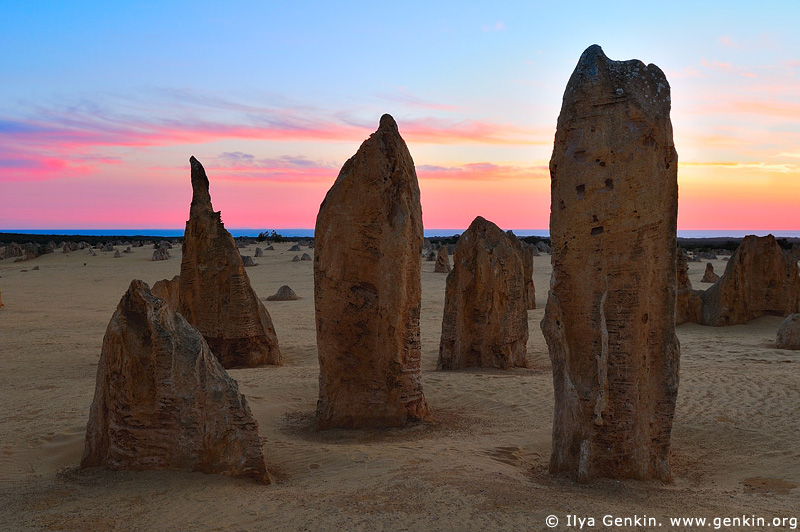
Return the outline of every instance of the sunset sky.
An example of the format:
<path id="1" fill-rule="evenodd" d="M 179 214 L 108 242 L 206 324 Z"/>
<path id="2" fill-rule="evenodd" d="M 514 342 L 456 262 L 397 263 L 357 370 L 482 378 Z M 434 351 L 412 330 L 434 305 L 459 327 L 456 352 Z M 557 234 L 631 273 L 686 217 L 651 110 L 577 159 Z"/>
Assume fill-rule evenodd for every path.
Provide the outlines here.
<path id="1" fill-rule="evenodd" d="M 550 200 L 548 164 L 564 87 L 583 50 L 596 42 L 612 60 L 637 59 L 660 66 L 672 87 L 672 119 L 679 160 L 679 229 L 800 230 L 800 1 L 754 2 L 415 2 L 193 2 L 4 2 L 0 4 L 0 230 L 58 228 L 183 228 L 191 196 L 188 159 L 193 154 L 203 163 L 210 178 L 213 204 L 229 228 L 313 228 L 319 204 L 344 163 L 377 126 L 382 113 L 392 113 L 417 165 L 425 228 L 465 228 L 477 214 L 505 228 L 548 228 Z"/>

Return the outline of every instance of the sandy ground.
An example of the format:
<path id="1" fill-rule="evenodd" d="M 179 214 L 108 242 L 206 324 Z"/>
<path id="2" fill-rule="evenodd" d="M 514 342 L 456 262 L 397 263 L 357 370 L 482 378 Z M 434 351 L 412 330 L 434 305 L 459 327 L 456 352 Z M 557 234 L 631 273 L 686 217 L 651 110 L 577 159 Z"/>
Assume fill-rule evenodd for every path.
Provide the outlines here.
<path id="1" fill-rule="evenodd" d="M 0 310 L 0 530 L 141 531 L 225 530 L 400 531 L 546 530 L 545 518 L 552 514 L 561 520 L 554 530 L 578 530 L 575 516 L 585 519 L 583 530 L 681 530 L 693 527 L 670 526 L 670 517 L 766 517 L 800 518 L 800 352 L 776 350 L 773 345 L 780 318 L 767 316 L 740 327 L 711 328 L 688 324 L 677 328 L 682 347 L 681 382 L 672 440 L 673 483 L 597 481 L 584 485 L 548 475 L 553 397 L 549 358 L 540 327 L 550 274 L 549 255 L 535 258 L 536 309 L 529 312 L 528 370 L 435 372 L 446 275 L 433 273 L 434 262 L 423 262 L 422 345 L 425 395 L 435 415 L 431 421 L 402 429 L 316 432 L 313 427 L 318 371 L 314 328 L 312 262 L 291 262 L 290 244 L 279 244 L 248 271 L 255 290 L 262 300 L 287 283 L 303 298 L 298 301 L 265 303 L 273 318 L 286 366 L 232 371 L 259 422 L 265 455 L 279 482 L 266 486 L 222 476 L 177 472 L 116 472 L 99 469 L 78 470 L 104 330 L 118 302 L 133 277 L 152 283 L 180 272 L 180 250 L 175 248 L 169 261 L 151 262 L 152 249 L 138 248 L 116 260 L 111 253 L 54 253 L 26 262 L 0 261 L 0 290 L 5 307 Z M 602 526 L 602 517 L 653 517 L 663 526 Z M 706 263 L 690 263 L 690 276 L 696 289 L 709 287 L 699 282 Z M 712 260 L 719 275 L 726 263 Z M 755 530 L 760 527 L 725 527 L 718 529 Z"/>

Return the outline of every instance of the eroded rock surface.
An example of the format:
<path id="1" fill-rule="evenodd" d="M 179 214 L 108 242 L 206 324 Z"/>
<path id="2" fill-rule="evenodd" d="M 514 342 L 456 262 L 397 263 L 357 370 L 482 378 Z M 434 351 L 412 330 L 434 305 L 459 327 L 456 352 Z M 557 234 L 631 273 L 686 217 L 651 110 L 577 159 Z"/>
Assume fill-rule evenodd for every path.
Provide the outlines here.
<path id="1" fill-rule="evenodd" d="M 712 263 L 708 262 L 705 269 L 704 274 L 700 282 L 707 283 L 715 283 L 719 280 L 719 276 L 715 272 Z"/>
<path id="2" fill-rule="evenodd" d="M 584 52 L 566 87 L 558 123 L 551 163 L 551 236 L 553 275 L 542 328 L 548 345 L 553 368 L 555 404 L 550 472 L 564 472 L 582 481 L 597 477 L 668 480 L 671 476 L 669 461 L 670 436 L 678 388 L 679 344 L 675 332 L 676 278 L 677 156 L 673 143 L 670 117 L 670 87 L 660 68 L 634 60 L 621 62 L 609 60 L 596 44 Z"/>
<path id="3" fill-rule="evenodd" d="M 742 324 L 764 315 L 786 316 L 800 311 L 800 279 L 797 262 L 787 253 L 782 250 L 772 235 L 761 237 L 747 235 L 729 261 L 721 278 L 703 294 L 703 324 L 715 326 Z"/>
<path id="4" fill-rule="evenodd" d="M 107 328 L 97 372 L 95 396 L 91 407 L 81 468 L 102 466 L 114 469 L 172 469 L 226 474 L 237 477 L 249 477 L 261 482 L 269 482 L 256 422 L 236 382 L 225 371 L 211 352 L 201 334 L 161 299 L 153 295 L 145 282 L 134 280 L 120 302 Z"/>
<path id="5" fill-rule="evenodd" d="M 321 205 L 316 222 L 314 267 L 315 307 L 320 375 L 316 422 L 318 428 L 397 426 L 426 417 L 428 409 L 423 392 L 420 365 L 421 246 L 424 240 L 419 189 L 413 160 L 392 116 L 382 115 L 379 127 L 344 165 Z"/>
<path id="6" fill-rule="evenodd" d="M 689 258 L 682 250 L 678 250 L 676 257 L 676 267 L 677 287 L 675 317 L 676 326 L 687 322 L 698 323 L 702 323 L 702 291 L 694 290 L 690 279 L 688 273 Z"/>
<path id="7" fill-rule="evenodd" d="M 531 310 L 536 309 L 535 296 L 535 287 L 533 279 L 534 263 L 534 257 L 537 249 L 534 245 L 528 244 L 517 237 L 510 229 L 507 233 L 514 244 L 520 252 L 523 262 L 523 270 L 525 290 L 526 309 Z"/>
<path id="8" fill-rule="evenodd" d="M 298 300 L 299 298 L 295 292 L 287 285 L 283 285 L 278 289 L 276 293 L 266 298 L 267 301 L 285 301 Z"/>
<path id="9" fill-rule="evenodd" d="M 776 347 L 780 349 L 796 350 L 800 350 L 800 313 L 796 313 L 788 316 L 781 323 L 777 332 L 776 343 Z"/>
<path id="10" fill-rule="evenodd" d="M 209 189 L 209 182 L 203 167 L 197 159 L 190 157 L 193 194 L 189 219 L 186 224 L 180 275 L 180 313 L 203 334 L 211 349 L 225 368 L 257 366 L 267 364 L 282 365 L 282 357 L 270 315 L 253 290 L 235 242 L 222 223 L 220 213 L 213 211 Z"/>
<path id="11" fill-rule="evenodd" d="M 479 216 L 459 238 L 454 255 L 454 266 L 447 278 L 442 330 L 437 368 L 448 370 L 469 367 L 491 367 L 505 369 L 512 367 L 527 367 L 526 348 L 528 333 L 523 251 L 516 237 L 508 235 L 493 223 Z"/>
<path id="12" fill-rule="evenodd" d="M 450 260 L 446 246 L 442 246 L 438 251 L 436 258 L 436 262 L 434 268 L 434 273 L 449 273 L 451 270 L 451 264 Z"/>

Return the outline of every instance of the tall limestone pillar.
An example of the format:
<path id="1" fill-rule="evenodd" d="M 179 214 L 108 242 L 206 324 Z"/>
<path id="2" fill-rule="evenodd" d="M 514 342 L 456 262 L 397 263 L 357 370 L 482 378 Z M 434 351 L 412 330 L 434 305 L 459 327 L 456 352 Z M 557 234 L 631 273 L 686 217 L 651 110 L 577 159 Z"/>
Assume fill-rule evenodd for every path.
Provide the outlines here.
<path id="1" fill-rule="evenodd" d="M 634 60 L 621 62 L 609 60 L 597 44 L 585 50 L 565 89 L 551 163 L 551 209 L 550 232 L 553 250 L 551 287 L 542 326 L 552 360 L 555 397 L 551 473 L 565 472 L 582 481 L 598 477 L 670 480 L 669 460 L 670 436 L 677 394 L 680 348 L 675 332 L 676 274 L 677 162 L 670 118 L 670 87 L 660 68 Z"/>
<path id="2" fill-rule="evenodd" d="M 379 128 L 344 165 L 320 207 L 315 227 L 314 288 L 318 354 L 320 370 L 316 424 L 318 429 L 398 426 L 426 417 L 428 410 L 422 387 L 420 361 L 421 252 L 423 241 L 423 231 L 420 194 L 413 160 L 393 118 L 388 114 L 381 117 Z"/>

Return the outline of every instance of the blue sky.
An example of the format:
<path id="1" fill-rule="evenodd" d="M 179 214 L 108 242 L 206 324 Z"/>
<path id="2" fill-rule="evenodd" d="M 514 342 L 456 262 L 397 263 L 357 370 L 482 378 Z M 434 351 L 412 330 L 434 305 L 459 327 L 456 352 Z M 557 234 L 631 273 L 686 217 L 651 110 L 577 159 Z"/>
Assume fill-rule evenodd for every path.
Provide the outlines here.
<path id="1" fill-rule="evenodd" d="M 800 2 L 697 2 L 648 3 L 546 2 L 467 3 L 461 2 L 350 3 L 180 2 L 43 2 L 0 4 L 0 229 L 57 227 L 181 227 L 188 211 L 188 156 L 195 155 L 207 166 L 215 205 L 233 227 L 313 227 L 317 206 L 341 167 L 387 111 L 395 117 L 418 167 L 426 227 L 465 227 L 479 213 L 505 227 L 546 228 L 549 211 L 548 162 L 564 87 L 583 49 L 597 42 L 612 60 L 640 59 L 663 68 L 672 87 L 672 117 L 680 163 L 681 202 L 679 224 L 683 228 L 800 229 L 795 207 L 800 201 L 800 17 Z"/>

